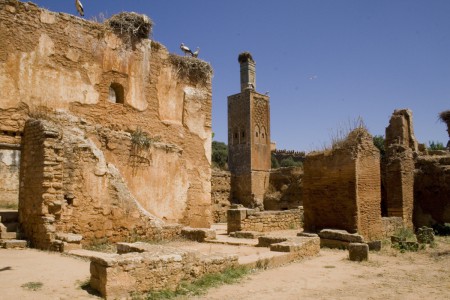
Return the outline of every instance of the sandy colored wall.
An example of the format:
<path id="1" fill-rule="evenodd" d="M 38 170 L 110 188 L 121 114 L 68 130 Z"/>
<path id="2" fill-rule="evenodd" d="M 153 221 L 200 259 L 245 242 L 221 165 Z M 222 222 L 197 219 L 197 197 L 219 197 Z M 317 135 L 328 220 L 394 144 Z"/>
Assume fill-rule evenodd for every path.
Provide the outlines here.
<path id="1" fill-rule="evenodd" d="M 380 153 L 373 144 L 372 137 L 365 129 L 357 128 L 348 135 L 347 139 L 336 145 L 334 149 L 321 152 L 307 154 L 304 164 L 303 190 L 304 224 L 305 231 L 317 232 L 325 228 L 346 230 L 351 233 L 359 233 L 367 240 L 374 240 L 382 237 L 383 229 L 381 221 L 381 189 L 380 166 Z"/>
<path id="2" fill-rule="evenodd" d="M 416 162 L 416 168 L 414 184 L 414 224 L 417 228 L 423 226 L 431 226 L 437 224 L 450 223 L 450 154 L 445 154 L 436 156 L 428 155 L 419 156 Z"/>
<path id="3" fill-rule="evenodd" d="M 271 169 L 270 174 L 269 187 L 264 198 L 264 207 L 268 210 L 279 210 L 292 209 L 303 205 L 302 196 L 302 187 L 303 167 L 290 167 L 288 168 Z"/>
<path id="4" fill-rule="evenodd" d="M 157 137 L 163 145 L 152 149 L 152 162 L 136 171 L 130 165 L 118 143 L 93 138 L 110 162 L 115 164 L 134 197 L 147 209 L 156 215 L 171 222 L 180 222 L 195 227 L 208 227 L 211 222 L 210 178 L 211 136 L 211 73 L 199 80 L 181 72 L 175 55 L 169 54 L 166 48 L 158 43 L 144 39 L 132 46 L 127 44 L 103 24 L 89 22 L 71 15 L 49 12 L 30 3 L 8 0 L 0 2 L 0 101 L 0 117 L 9 115 L 8 126 L 19 133 L 23 130 L 24 120 L 30 115 L 40 117 L 37 107 L 43 106 L 58 110 L 65 110 L 89 123 L 119 132 L 134 132 L 139 128 L 153 138 Z M 110 88 L 112 83 L 121 85 L 124 90 L 124 104 L 109 102 Z M 206 63 L 193 58 L 194 65 L 204 67 Z M 172 145 L 166 150 L 165 145 Z M 12 111 L 18 112 L 15 116 Z"/>
<path id="5" fill-rule="evenodd" d="M 307 155 L 304 165 L 303 190 L 304 222 L 304 227 L 306 231 L 311 231 L 315 232 L 325 228 L 335 228 L 342 229 L 352 232 L 357 232 L 357 217 L 356 186 L 357 185 L 355 160 L 345 151 L 335 151 L 332 156 L 331 153 L 320 153 Z"/>
<path id="6" fill-rule="evenodd" d="M 19 181 L 20 155 L 20 150 L 14 149 L 0 149 L 0 175 L 1 173 L 0 182 L 0 207 L 7 208 L 18 208 Z"/>
<path id="7" fill-rule="evenodd" d="M 53 121 L 45 121 L 30 119 L 25 125 L 21 170 L 21 178 L 19 208 L 20 225 L 24 235 L 34 247 L 42 249 L 54 249 L 57 243 L 56 239 L 57 233 L 72 233 L 82 235 L 82 244 L 90 244 L 107 241 L 114 242 L 141 237 L 156 239 L 171 238 L 179 233 L 180 227 L 166 225 L 156 217 L 148 213 L 130 193 L 126 183 L 115 166 L 107 162 L 101 150 L 89 139 L 78 133 L 79 129 L 63 115 L 59 115 L 58 125 Z"/>

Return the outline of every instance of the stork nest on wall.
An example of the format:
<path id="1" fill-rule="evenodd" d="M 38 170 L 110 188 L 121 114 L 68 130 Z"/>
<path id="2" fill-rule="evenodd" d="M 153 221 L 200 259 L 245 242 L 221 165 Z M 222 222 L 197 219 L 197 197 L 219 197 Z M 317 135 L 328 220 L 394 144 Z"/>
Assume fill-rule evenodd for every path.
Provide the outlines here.
<path id="1" fill-rule="evenodd" d="M 254 62 L 253 58 L 250 52 L 243 52 L 239 54 L 238 58 L 238 62 L 240 63 L 244 63 L 250 61 Z"/>
<path id="2" fill-rule="evenodd" d="M 450 110 L 446 110 L 448 111 L 444 111 L 439 114 L 439 116 L 440 120 L 444 122 L 445 123 L 450 124 Z"/>
<path id="3" fill-rule="evenodd" d="M 153 21 L 145 15 L 139 14 L 132 12 L 123 12 L 113 16 L 105 21 L 105 24 L 113 30 L 113 32 L 120 36 L 124 41 L 129 42 L 149 38 L 152 32 Z"/>
<path id="4" fill-rule="evenodd" d="M 173 54 L 170 54 L 169 57 L 170 63 L 176 68 L 179 79 L 186 79 L 190 82 L 195 84 L 199 84 L 205 86 L 211 77 L 213 73 L 212 68 L 210 64 L 206 62 L 193 57 L 184 57 Z"/>

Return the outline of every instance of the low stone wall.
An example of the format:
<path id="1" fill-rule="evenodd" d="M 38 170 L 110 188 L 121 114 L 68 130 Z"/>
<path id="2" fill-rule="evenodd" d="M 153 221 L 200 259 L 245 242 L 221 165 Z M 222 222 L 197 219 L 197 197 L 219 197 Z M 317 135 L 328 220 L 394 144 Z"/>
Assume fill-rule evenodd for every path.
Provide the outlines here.
<path id="1" fill-rule="evenodd" d="M 209 255 L 204 255 L 197 252 L 181 250 L 176 248 L 154 245 L 143 243 L 136 243 L 132 244 L 120 243 L 118 246 L 118 252 L 124 254 L 101 254 L 96 257 L 92 257 L 90 269 L 91 275 L 90 283 L 91 287 L 100 292 L 102 296 L 108 299 L 128 299 L 131 292 L 136 293 L 142 293 L 167 289 L 174 290 L 184 281 L 191 281 L 195 279 L 211 273 L 217 273 L 238 265 L 238 257 L 235 255 L 213 254 Z"/>
<path id="2" fill-rule="evenodd" d="M 301 207 L 294 209 L 282 211 L 269 211 L 257 212 L 254 210 L 245 208 L 241 206 L 231 206 L 233 207 L 227 211 L 227 229 L 228 233 L 238 231 L 251 231 L 266 232 L 291 229 L 299 229 L 302 227 L 303 213 L 303 208 Z"/>

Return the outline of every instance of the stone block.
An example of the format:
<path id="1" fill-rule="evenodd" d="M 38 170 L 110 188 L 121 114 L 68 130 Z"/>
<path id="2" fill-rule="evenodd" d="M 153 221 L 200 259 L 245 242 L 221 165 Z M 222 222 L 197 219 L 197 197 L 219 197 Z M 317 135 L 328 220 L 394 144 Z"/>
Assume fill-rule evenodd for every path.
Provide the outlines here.
<path id="1" fill-rule="evenodd" d="M 319 233 L 320 238 L 332 240 L 336 240 L 343 241 L 351 243 L 363 243 L 364 241 L 363 237 L 361 235 L 354 233 L 353 234 L 349 233 L 345 230 L 326 229 L 322 229 Z"/>
<path id="2" fill-rule="evenodd" d="M 337 249 L 348 249 L 349 242 L 345 241 L 329 239 L 320 238 L 320 247 L 324 248 Z"/>
<path id="3" fill-rule="evenodd" d="M 352 261 L 364 261 L 368 260 L 369 247 L 367 244 L 363 243 L 351 243 L 348 245 L 349 253 L 349 259 Z"/>
<path id="4" fill-rule="evenodd" d="M 297 257 L 316 256 L 320 251 L 320 241 L 319 237 L 295 237 L 297 238 L 292 238 L 284 242 L 273 244 L 270 245 L 270 250 L 278 252 L 286 252 L 294 254 Z"/>
<path id="5" fill-rule="evenodd" d="M 193 240 L 199 242 L 203 242 L 207 239 L 216 239 L 216 233 L 214 230 L 207 228 L 194 228 L 186 227 L 182 229 L 181 234 L 183 236 L 188 239 Z"/>
<path id="6" fill-rule="evenodd" d="M 17 233 L 15 232 L 0 232 L 0 239 L 9 240 L 18 238 L 17 237 Z"/>
<path id="7" fill-rule="evenodd" d="M 250 239 L 254 239 L 258 238 L 265 235 L 264 234 L 264 233 L 253 231 L 238 231 L 233 234 L 233 237 L 238 238 Z"/>
<path id="8" fill-rule="evenodd" d="M 299 232 L 298 234 L 297 232 L 297 236 L 302 237 L 318 237 L 318 234 L 305 232 Z"/>
<path id="9" fill-rule="evenodd" d="M 369 251 L 380 251 L 382 247 L 382 244 L 380 240 L 376 241 L 373 241 L 367 242 L 369 249 Z"/>
<path id="10" fill-rule="evenodd" d="M 64 242 L 71 243 L 75 243 L 79 244 L 83 238 L 82 235 L 70 233 L 62 233 L 58 232 L 60 233 L 56 233 L 56 239 L 60 240 Z"/>
<path id="11" fill-rule="evenodd" d="M 258 244 L 255 246 L 260 247 L 270 247 L 271 244 L 274 244 L 283 242 L 288 240 L 288 238 L 282 237 L 274 237 L 266 236 L 262 236 L 258 238 Z"/>
<path id="12" fill-rule="evenodd" d="M 240 209 L 229 209 L 227 212 L 227 221 L 239 221 L 244 220 L 247 216 L 247 209 L 243 208 L 238 208 Z"/>
<path id="13" fill-rule="evenodd" d="M 11 249 L 18 248 L 23 249 L 27 247 L 27 241 L 23 240 L 17 240 L 14 239 L 10 240 L 4 240 L 3 243 L 3 247 L 6 249 Z"/>

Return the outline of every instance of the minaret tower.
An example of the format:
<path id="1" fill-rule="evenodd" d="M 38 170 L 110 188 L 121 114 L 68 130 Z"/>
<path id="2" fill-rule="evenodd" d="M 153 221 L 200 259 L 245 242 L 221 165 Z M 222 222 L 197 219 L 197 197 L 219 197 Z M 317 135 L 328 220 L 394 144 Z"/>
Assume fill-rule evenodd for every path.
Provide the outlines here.
<path id="1" fill-rule="evenodd" d="M 228 97 L 228 162 L 231 175 L 231 196 L 233 202 L 242 204 L 246 207 L 264 209 L 263 201 L 265 193 L 269 184 L 269 175 L 271 164 L 270 117 L 270 108 L 269 97 L 255 91 L 256 87 L 255 61 L 253 59 L 251 53 L 244 52 L 239 55 L 238 60 L 240 64 L 240 78 L 241 92 Z"/>

